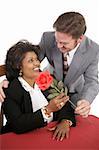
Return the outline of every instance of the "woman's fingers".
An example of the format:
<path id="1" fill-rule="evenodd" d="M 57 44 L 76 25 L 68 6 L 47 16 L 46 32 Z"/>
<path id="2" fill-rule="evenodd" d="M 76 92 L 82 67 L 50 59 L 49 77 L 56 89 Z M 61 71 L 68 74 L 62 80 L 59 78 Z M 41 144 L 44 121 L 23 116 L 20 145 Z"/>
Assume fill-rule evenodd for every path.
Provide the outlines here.
<path id="1" fill-rule="evenodd" d="M 62 108 L 69 99 L 69 96 L 64 96 L 60 98 L 58 97 L 55 101 L 55 103 L 58 108 Z"/>
<path id="2" fill-rule="evenodd" d="M 61 141 L 65 138 L 69 138 L 69 134 L 70 130 L 69 126 L 64 125 L 66 126 L 63 125 L 65 124 L 61 123 L 59 124 L 58 124 L 53 135 L 53 139 L 56 139 L 57 141 Z"/>
<path id="3" fill-rule="evenodd" d="M 62 93 L 61 94 L 53 99 L 49 102 L 50 110 L 52 110 L 52 112 L 54 112 L 60 110 L 65 104 L 69 99 L 69 96 L 65 96 L 65 95 L 66 94 Z"/>

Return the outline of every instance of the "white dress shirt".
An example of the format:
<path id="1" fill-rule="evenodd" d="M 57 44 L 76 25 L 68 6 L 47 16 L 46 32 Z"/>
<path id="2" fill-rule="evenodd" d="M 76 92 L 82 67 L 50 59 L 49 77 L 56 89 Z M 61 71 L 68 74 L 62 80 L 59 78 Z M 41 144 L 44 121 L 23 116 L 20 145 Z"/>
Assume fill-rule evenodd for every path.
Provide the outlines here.
<path id="1" fill-rule="evenodd" d="M 74 55 L 76 51 L 80 44 L 79 42 L 76 47 L 69 52 L 68 51 L 68 56 L 67 53 L 64 53 L 64 56 L 67 55 L 67 59 L 68 65 L 69 67 L 71 63 Z"/>
<path id="2" fill-rule="evenodd" d="M 41 109 L 42 114 L 45 122 L 46 120 L 48 123 L 52 121 L 53 119 L 53 113 L 51 113 L 51 117 L 47 118 L 49 117 L 45 117 L 47 116 L 45 115 L 42 108 L 47 105 L 48 105 L 48 101 L 47 100 L 39 88 L 37 84 L 34 85 L 34 88 L 29 85 L 22 77 L 18 77 L 18 79 L 20 82 L 22 86 L 25 90 L 29 92 L 31 99 L 32 104 L 33 112 L 35 112 L 40 109 Z"/>

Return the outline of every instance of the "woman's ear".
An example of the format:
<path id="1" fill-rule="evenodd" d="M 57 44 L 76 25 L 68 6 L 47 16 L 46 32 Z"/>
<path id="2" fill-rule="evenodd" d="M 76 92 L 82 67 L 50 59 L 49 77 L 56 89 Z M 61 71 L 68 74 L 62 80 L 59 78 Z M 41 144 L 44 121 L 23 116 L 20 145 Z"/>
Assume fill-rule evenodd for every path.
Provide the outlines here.
<path id="1" fill-rule="evenodd" d="M 17 69 L 20 70 L 22 69 L 22 66 L 19 64 L 17 64 Z"/>
<path id="2" fill-rule="evenodd" d="M 17 64 L 16 68 L 20 70 L 19 64 L 18 66 Z"/>

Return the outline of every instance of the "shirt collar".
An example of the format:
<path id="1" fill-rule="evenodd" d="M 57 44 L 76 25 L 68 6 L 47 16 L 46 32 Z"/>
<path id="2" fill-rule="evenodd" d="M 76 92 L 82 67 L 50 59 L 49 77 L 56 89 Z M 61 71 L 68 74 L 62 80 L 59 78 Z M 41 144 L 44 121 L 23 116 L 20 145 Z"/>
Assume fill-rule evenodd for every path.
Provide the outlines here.
<path id="1" fill-rule="evenodd" d="M 72 57 L 74 55 L 80 44 L 79 42 L 76 47 L 69 52 L 69 56 Z"/>
<path id="2" fill-rule="evenodd" d="M 39 88 L 37 84 L 34 84 L 34 87 L 31 87 L 22 77 L 18 77 L 18 79 L 20 82 L 22 86 L 25 90 L 29 92 L 29 91 L 34 90 L 39 90 Z"/>
<path id="3" fill-rule="evenodd" d="M 70 57 L 72 57 L 78 48 L 80 44 L 79 42 L 76 47 L 70 51 L 69 50 L 68 55 Z M 64 56 L 67 55 L 67 51 L 65 54 L 64 52 Z"/>

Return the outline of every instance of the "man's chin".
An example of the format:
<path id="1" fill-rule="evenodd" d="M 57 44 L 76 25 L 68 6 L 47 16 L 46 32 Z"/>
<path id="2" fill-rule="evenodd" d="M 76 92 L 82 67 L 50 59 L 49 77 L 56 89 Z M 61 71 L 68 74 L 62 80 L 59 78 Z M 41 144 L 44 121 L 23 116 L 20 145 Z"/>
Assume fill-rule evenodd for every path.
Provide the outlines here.
<path id="1" fill-rule="evenodd" d="M 67 50 L 61 50 L 60 48 L 60 52 L 65 53 L 69 51 Z"/>

